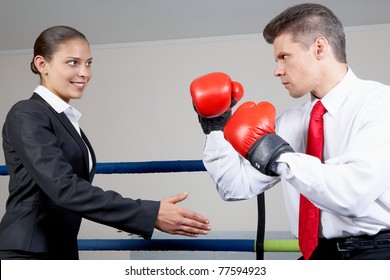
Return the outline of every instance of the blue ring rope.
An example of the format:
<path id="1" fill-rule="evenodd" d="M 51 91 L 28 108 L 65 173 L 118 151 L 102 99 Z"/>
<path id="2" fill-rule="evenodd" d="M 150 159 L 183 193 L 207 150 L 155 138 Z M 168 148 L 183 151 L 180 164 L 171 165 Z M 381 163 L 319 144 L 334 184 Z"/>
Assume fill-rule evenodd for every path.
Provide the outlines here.
<path id="1" fill-rule="evenodd" d="M 122 239 L 107 239 L 103 240 L 89 239 L 79 239 L 78 242 L 79 250 L 84 251 L 141 251 L 230 251 L 253 252 L 255 251 L 255 240 L 243 239 L 199 239 L 195 240 L 185 239 L 154 239 L 150 240 Z"/>
<path id="2" fill-rule="evenodd" d="M 176 160 L 174 161 L 159 161 L 137 162 L 105 162 L 97 163 L 96 168 L 96 174 L 115 174 L 138 173 L 159 173 L 182 172 L 195 172 L 206 171 L 202 161 L 200 160 Z M 0 175 L 9 175 L 9 174 L 5 165 L 1 165 L 0 168 Z"/>
<path id="3" fill-rule="evenodd" d="M 200 160 L 178 160 L 174 161 L 159 161 L 137 162 L 126 162 L 104 163 L 98 163 L 96 169 L 96 173 L 101 174 L 124 173 L 158 173 L 181 172 L 191 172 L 206 171 L 202 161 Z"/>
<path id="4" fill-rule="evenodd" d="M 3 176 L 8 175 L 9 175 L 9 174 L 5 165 L 1 165 L 0 168 L 0 175 L 5 175 Z"/>

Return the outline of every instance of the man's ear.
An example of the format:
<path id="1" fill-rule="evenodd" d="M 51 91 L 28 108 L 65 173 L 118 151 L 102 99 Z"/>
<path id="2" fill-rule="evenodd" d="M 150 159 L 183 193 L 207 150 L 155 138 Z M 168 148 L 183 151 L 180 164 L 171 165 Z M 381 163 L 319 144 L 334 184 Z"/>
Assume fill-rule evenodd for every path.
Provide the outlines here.
<path id="1" fill-rule="evenodd" d="M 35 66 L 39 72 L 43 75 L 46 75 L 47 73 L 47 68 L 48 64 L 47 62 L 42 56 L 38 55 L 34 57 L 34 62 Z"/>
<path id="2" fill-rule="evenodd" d="M 330 48 L 328 40 L 324 37 L 318 37 L 315 42 L 315 54 L 318 59 L 322 59 L 326 57 L 329 51 L 329 47 Z"/>

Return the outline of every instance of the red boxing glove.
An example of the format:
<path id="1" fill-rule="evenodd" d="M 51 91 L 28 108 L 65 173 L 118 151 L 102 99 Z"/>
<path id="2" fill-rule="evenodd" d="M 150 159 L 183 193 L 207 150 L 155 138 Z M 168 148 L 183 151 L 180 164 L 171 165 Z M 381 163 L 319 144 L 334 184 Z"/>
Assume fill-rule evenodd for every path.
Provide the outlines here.
<path id="1" fill-rule="evenodd" d="M 292 147 L 275 133 L 275 120 L 276 112 L 274 107 L 271 103 L 265 102 L 261 102 L 256 105 L 254 102 L 246 102 L 240 106 L 227 122 L 224 129 L 224 138 L 233 146 L 235 150 L 245 158 L 249 160 L 252 165 L 262 173 L 271 176 L 277 175 L 273 169 L 275 162 L 282 153 L 289 152 L 293 152 Z"/>
<path id="2" fill-rule="evenodd" d="M 232 81 L 226 73 L 216 72 L 201 76 L 194 80 L 193 81 L 190 86 L 190 91 L 195 109 L 200 116 L 207 118 L 213 118 L 221 115 L 232 108 L 243 96 L 244 92 L 242 85 L 240 83 Z"/>
<path id="3" fill-rule="evenodd" d="M 276 112 L 274 107 L 271 103 L 265 102 L 261 102 L 257 105 L 253 102 L 245 102 L 239 107 L 227 123 L 224 132 L 225 139 L 232 144 L 236 151 L 246 158 L 248 150 L 252 147 L 257 140 L 266 134 L 271 134 L 275 133 L 275 118 Z"/>

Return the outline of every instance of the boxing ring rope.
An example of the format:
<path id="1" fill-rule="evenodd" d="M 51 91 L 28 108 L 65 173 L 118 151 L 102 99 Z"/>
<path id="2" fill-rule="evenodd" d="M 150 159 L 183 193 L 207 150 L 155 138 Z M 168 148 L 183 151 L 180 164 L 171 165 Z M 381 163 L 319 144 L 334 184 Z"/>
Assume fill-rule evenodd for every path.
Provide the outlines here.
<path id="1" fill-rule="evenodd" d="M 96 174 L 119 174 L 142 173 L 161 173 L 184 172 L 189 172 L 206 171 L 206 170 L 201 160 L 177 160 L 173 161 L 159 161 L 137 162 L 102 162 L 96 164 Z M 9 174 L 5 165 L 0 165 L 0 175 L 9 175 Z"/>
<path id="2" fill-rule="evenodd" d="M 261 248 L 265 252 L 299 252 L 299 247 L 296 240 L 264 240 L 263 244 L 259 247 L 256 240 L 250 239 L 153 239 L 148 241 L 141 239 L 78 239 L 79 251 L 225 251 L 248 252 L 256 252 L 257 248 Z M 202 172 L 206 170 L 201 160 L 176 160 L 174 161 L 159 161 L 137 162 L 107 162 L 97 163 L 96 170 L 96 174 L 121 174 L 160 173 L 183 172 Z M 0 166 L 0 175 L 5 176 L 9 174 L 5 165 Z"/>
<path id="3" fill-rule="evenodd" d="M 256 240 L 250 239 L 153 239 L 149 241 L 145 240 L 127 239 L 79 239 L 78 243 L 80 251 L 219 251 L 252 252 L 256 252 Z M 264 252 L 299 252 L 299 246 L 296 240 L 264 240 Z"/>

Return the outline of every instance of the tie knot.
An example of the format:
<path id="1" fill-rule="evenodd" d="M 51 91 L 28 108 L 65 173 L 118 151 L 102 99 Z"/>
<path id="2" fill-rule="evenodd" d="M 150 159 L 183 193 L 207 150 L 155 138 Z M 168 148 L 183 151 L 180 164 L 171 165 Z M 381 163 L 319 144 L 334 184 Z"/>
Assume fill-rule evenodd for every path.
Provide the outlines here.
<path id="1" fill-rule="evenodd" d="M 314 106 L 311 113 L 311 117 L 322 118 L 323 116 L 327 111 L 325 107 L 323 105 L 321 101 L 318 101 Z"/>

